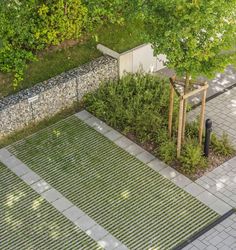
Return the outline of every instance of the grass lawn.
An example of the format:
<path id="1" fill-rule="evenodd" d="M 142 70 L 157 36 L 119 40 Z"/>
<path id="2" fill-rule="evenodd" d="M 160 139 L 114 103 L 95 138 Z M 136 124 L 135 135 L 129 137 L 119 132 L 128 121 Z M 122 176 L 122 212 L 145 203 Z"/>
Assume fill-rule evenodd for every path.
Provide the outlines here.
<path id="1" fill-rule="evenodd" d="M 53 207 L 48 202 L 44 200 L 34 191 L 12 172 L 0 163 L 0 174 L 1 178 L 0 183 L 0 216 L 0 220 L 1 250 L 14 249 L 14 250 L 31 249 L 43 250 L 60 249 L 78 249 L 95 250 L 100 248 L 93 240 L 80 230 L 75 228 L 73 224 L 62 215 Z"/>
<path id="2" fill-rule="evenodd" d="M 50 184 L 102 226 L 130 249 L 170 249 L 218 217 L 217 214 L 193 197 L 127 153 L 74 116 L 72 116 L 17 143 L 7 148 Z"/>
<path id="3" fill-rule="evenodd" d="M 23 81 L 17 90 L 14 90 L 12 86 L 12 77 L 8 74 L 0 74 L 0 97 L 9 95 L 18 91 L 32 86 L 40 82 L 48 79 L 54 76 L 86 63 L 102 55 L 96 48 L 97 43 L 101 43 L 118 52 L 123 52 L 143 43 L 143 39 L 141 35 L 144 28 L 142 24 L 130 22 L 124 26 L 118 25 L 107 25 L 101 28 L 92 36 L 86 37 L 85 41 L 84 41 L 79 44 L 69 48 L 51 51 L 42 54 L 38 57 L 38 61 L 30 63 L 28 68 L 25 73 Z"/>

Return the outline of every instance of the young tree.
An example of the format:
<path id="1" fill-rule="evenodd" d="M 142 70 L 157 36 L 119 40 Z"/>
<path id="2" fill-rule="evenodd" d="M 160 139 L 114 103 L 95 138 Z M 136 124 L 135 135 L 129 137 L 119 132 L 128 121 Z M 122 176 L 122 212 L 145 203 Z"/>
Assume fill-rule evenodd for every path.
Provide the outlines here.
<path id="1" fill-rule="evenodd" d="M 236 0 L 157 0 L 144 1 L 144 20 L 149 41 L 153 46 L 155 54 L 165 54 L 167 58 L 166 66 L 175 70 L 178 76 L 185 77 L 185 93 L 189 92 L 190 79 L 202 75 L 211 77 L 217 72 L 223 71 L 225 67 L 235 60 L 236 32 Z M 184 121 L 186 118 L 186 109 L 187 103 L 185 103 L 184 114 Z M 232 53 L 227 53 L 230 49 Z"/>

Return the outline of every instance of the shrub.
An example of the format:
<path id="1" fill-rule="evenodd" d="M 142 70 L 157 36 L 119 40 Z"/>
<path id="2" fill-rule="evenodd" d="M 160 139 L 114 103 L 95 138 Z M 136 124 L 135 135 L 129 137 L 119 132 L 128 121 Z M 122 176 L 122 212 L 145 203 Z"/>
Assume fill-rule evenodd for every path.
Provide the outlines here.
<path id="1" fill-rule="evenodd" d="M 195 120 L 191 122 L 186 123 L 186 130 L 185 132 L 186 138 L 197 138 L 199 135 L 199 119 Z"/>
<path id="2" fill-rule="evenodd" d="M 0 71 L 5 72 L 13 72 L 15 75 L 15 85 L 19 80 L 20 82 L 26 62 L 35 58 L 32 52 L 37 47 L 34 35 L 34 31 L 36 27 L 37 23 L 35 19 L 36 9 L 36 5 L 34 1 L 21 0 L 21 2 L 12 0 L 8 1 L 4 0 L 0 2 L 0 37 L 1 41 L 0 52 Z"/>
<path id="3" fill-rule="evenodd" d="M 87 8 L 82 4 L 81 0 L 66 0 L 68 1 L 60 0 L 47 0 L 39 6 L 37 11 L 38 15 L 37 19 L 39 24 L 35 33 L 36 38 L 40 44 L 51 45 L 57 45 L 66 40 L 71 39 L 78 39 L 81 35 L 86 23 L 87 19 Z"/>
<path id="4" fill-rule="evenodd" d="M 180 158 L 180 162 L 182 166 L 182 170 L 188 174 L 195 173 L 197 169 L 204 168 L 207 166 L 207 162 L 205 158 L 203 157 L 202 153 L 202 149 L 197 142 L 198 141 L 191 140 L 187 140 L 184 145 L 182 150 L 182 154 Z"/>
<path id="5" fill-rule="evenodd" d="M 229 139 L 227 134 L 225 133 L 223 133 L 222 138 L 218 139 L 216 135 L 213 133 L 211 137 L 211 147 L 214 153 L 218 154 L 219 155 L 225 156 L 229 156 L 233 154 L 235 150 L 234 149 Z"/>
<path id="6" fill-rule="evenodd" d="M 168 140 L 164 141 L 160 144 L 158 149 L 156 151 L 157 154 L 160 158 L 162 160 L 168 164 L 170 164 L 174 162 L 176 158 L 176 141 L 174 140 Z"/>
<path id="7" fill-rule="evenodd" d="M 134 12 L 134 5 L 131 1 L 127 0 L 112 0 L 114 1 L 108 0 L 83 0 L 86 5 L 89 11 L 89 22 L 92 27 L 95 26 L 102 25 L 106 23 L 112 23 L 123 24 L 125 16 L 126 17 L 133 17 L 132 13 Z"/>
<path id="8" fill-rule="evenodd" d="M 168 122 L 169 92 L 169 85 L 167 81 L 151 75 L 136 74 L 134 75 L 128 75 L 117 81 L 105 83 L 96 91 L 85 96 L 84 101 L 86 108 L 100 118 L 104 120 L 112 126 L 121 130 L 126 133 L 130 132 L 136 135 L 141 142 L 150 141 L 157 142 L 160 135 L 160 131 L 167 130 Z M 174 110 L 174 124 L 177 116 L 177 104 Z"/>

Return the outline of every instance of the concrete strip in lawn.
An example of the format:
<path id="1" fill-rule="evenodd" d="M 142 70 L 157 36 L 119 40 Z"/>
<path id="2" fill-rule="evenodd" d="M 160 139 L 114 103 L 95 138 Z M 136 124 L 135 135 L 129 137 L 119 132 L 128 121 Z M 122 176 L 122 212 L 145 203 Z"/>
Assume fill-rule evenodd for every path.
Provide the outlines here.
<path id="1" fill-rule="evenodd" d="M 222 215 L 226 213 L 233 208 L 228 204 L 219 198 L 210 193 L 210 192 L 197 183 L 195 183 L 188 178 L 167 165 L 151 154 L 132 141 L 127 138 L 117 131 L 110 127 L 87 111 L 84 110 L 76 114 L 76 116 L 87 124 L 95 129 L 124 150 L 134 156 L 139 160 L 144 163 L 163 176 L 171 181 L 176 185 L 183 189 L 209 207 L 220 215 Z M 100 129 L 104 127 L 107 129 Z"/>
<path id="2" fill-rule="evenodd" d="M 77 227 L 83 231 L 95 241 L 104 249 L 111 250 L 121 246 L 125 249 L 128 249 L 119 241 L 87 215 L 84 212 L 74 205 L 59 192 L 53 188 L 44 180 L 37 174 L 29 168 L 22 162 L 13 155 L 5 148 L 0 149 L 0 161 L 5 165 L 36 192 L 40 195 L 68 219 Z"/>

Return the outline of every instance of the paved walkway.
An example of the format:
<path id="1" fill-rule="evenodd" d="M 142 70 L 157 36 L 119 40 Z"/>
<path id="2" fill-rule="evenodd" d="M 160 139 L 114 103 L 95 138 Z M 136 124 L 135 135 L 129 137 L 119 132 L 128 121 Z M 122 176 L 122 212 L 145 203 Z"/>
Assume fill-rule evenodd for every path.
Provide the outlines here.
<path id="1" fill-rule="evenodd" d="M 224 201 L 232 207 L 236 208 L 236 157 L 218 167 L 197 180 L 196 183 L 200 185 L 214 195 Z M 191 244 L 187 246 L 184 250 L 200 250 L 204 249 L 209 250 L 235 250 L 236 248 L 236 213 L 235 213 L 218 225 L 206 233 Z"/>
<path id="2" fill-rule="evenodd" d="M 236 248 L 236 214 L 233 214 L 222 222 L 213 228 L 193 242 L 184 248 L 182 249 L 185 250 L 235 250 Z"/>
<path id="3" fill-rule="evenodd" d="M 236 146 L 236 87 L 232 88 L 234 89 L 229 90 L 226 92 L 207 102 L 206 107 L 206 119 L 209 118 L 213 121 L 213 130 L 217 135 L 221 136 L 224 132 L 228 134 L 231 139 L 232 143 Z M 196 116 L 200 114 L 200 107 L 197 107 L 197 108 L 191 111 L 188 115 L 188 119 L 193 120 Z"/>
<path id="4" fill-rule="evenodd" d="M 197 180 L 196 183 L 200 185 L 216 196 L 222 200 L 223 200 L 228 204 L 233 207 L 236 208 L 236 157 L 218 167 Z"/>

